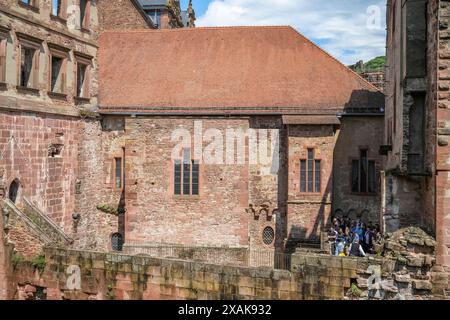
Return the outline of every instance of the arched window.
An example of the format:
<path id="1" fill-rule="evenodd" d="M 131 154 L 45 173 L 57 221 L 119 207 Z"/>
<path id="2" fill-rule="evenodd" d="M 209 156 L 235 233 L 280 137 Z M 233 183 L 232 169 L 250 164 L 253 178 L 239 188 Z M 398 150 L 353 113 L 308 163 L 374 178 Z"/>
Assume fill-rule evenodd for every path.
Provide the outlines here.
<path id="1" fill-rule="evenodd" d="M 20 187 L 20 183 L 18 179 L 16 179 L 10 184 L 9 191 L 9 199 L 14 203 L 16 203 Z"/>
<path id="2" fill-rule="evenodd" d="M 113 251 L 122 251 L 123 247 L 123 238 L 121 234 L 119 233 L 114 233 L 111 237 L 111 246 Z"/>

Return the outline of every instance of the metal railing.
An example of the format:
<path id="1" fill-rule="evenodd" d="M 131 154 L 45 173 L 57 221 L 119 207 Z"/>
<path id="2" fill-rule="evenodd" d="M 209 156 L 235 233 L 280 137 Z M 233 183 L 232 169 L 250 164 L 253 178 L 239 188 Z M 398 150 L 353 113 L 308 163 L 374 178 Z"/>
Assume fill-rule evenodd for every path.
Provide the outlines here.
<path id="1" fill-rule="evenodd" d="M 134 255 L 143 255 L 157 258 L 178 259 L 192 261 L 196 261 L 214 264 L 251 267 L 268 267 L 277 269 L 290 270 L 291 266 L 291 255 L 271 249 L 250 249 L 247 247 L 201 247 L 173 244 L 145 244 L 133 243 L 127 242 L 123 248 L 124 253 Z"/>

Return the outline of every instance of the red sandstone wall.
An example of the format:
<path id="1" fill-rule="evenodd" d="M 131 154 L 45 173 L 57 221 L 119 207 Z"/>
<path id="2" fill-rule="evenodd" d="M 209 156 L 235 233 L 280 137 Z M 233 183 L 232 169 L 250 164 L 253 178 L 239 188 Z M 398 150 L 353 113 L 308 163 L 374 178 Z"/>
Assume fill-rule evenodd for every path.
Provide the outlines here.
<path id="1" fill-rule="evenodd" d="M 437 76 L 438 82 L 435 88 L 438 94 L 437 125 L 437 131 L 438 135 L 437 140 L 438 145 L 437 150 L 436 168 L 438 172 L 436 178 L 436 235 L 438 243 L 437 262 L 448 267 L 450 264 L 450 217 L 449 213 L 450 209 L 450 149 L 449 145 L 450 141 L 450 127 L 449 123 L 450 117 L 449 91 L 450 81 L 450 47 L 448 41 L 449 30 L 448 25 L 450 21 L 450 1 L 440 1 L 440 6 L 438 11 L 439 17 L 439 30 L 438 39 L 439 43 L 438 66 Z M 430 5 L 434 5 L 436 9 L 438 7 L 434 0 Z M 438 22 L 434 21 L 436 30 Z"/>
<path id="2" fill-rule="evenodd" d="M 81 143 L 78 158 L 80 165 L 79 175 L 72 177 L 78 185 L 76 192 L 76 213 L 81 214 L 76 228 L 71 228 L 76 247 L 80 248 L 102 250 L 110 250 L 110 235 L 119 231 L 119 223 L 120 217 L 97 210 L 98 206 L 106 205 L 112 208 L 118 208 L 123 190 L 114 189 L 113 176 L 114 157 L 123 157 L 123 147 L 125 143 L 124 139 L 122 122 L 109 119 L 103 131 L 101 122 L 97 120 L 88 120 L 84 122 L 84 126 L 80 136 Z"/>
<path id="3" fill-rule="evenodd" d="M 122 192 L 113 188 L 113 160 L 115 156 L 122 156 L 124 142 L 121 134 L 122 130 L 102 130 L 101 123 L 97 120 L 86 120 L 59 116 L 4 112 L 0 114 L 0 122 L 2 129 L 0 133 L 0 185 L 4 185 L 6 197 L 11 183 L 16 178 L 21 182 L 18 205 L 20 208 L 20 197 L 26 197 L 34 203 L 70 236 L 75 239 L 75 247 L 102 250 L 110 250 L 110 236 L 119 230 L 119 217 L 97 210 L 98 205 L 118 206 Z M 28 249 L 35 248 L 32 236 L 27 243 L 28 233 L 22 224 L 16 224 L 10 240 L 15 241 L 18 249 L 28 256 L 33 255 L 35 250 L 28 254 Z M 54 158 L 48 156 L 48 148 L 53 143 L 64 143 L 61 155 Z M 74 224 L 73 214 L 79 214 L 80 218 L 77 225 Z"/>
<path id="4" fill-rule="evenodd" d="M 261 211 L 263 205 L 267 205 L 266 211 L 263 210 L 260 215 L 255 216 L 254 214 L 249 214 L 250 224 L 249 232 L 250 242 L 250 247 L 253 249 L 281 248 L 286 235 L 286 208 L 287 186 L 287 180 L 286 151 L 287 153 L 286 144 L 287 144 L 285 132 L 280 117 L 252 117 L 250 120 L 250 128 L 257 130 L 273 130 L 272 133 L 276 133 L 276 136 L 267 135 L 269 144 L 279 144 L 278 154 L 271 153 L 269 157 L 269 150 L 267 153 L 271 163 L 267 166 L 262 163 L 254 164 L 249 165 L 248 185 L 249 201 L 257 212 Z M 273 228 L 275 232 L 275 238 L 274 243 L 268 245 L 263 242 L 263 231 L 267 227 Z M 278 169 L 274 166 L 278 161 Z"/>
<path id="5" fill-rule="evenodd" d="M 332 174 L 333 162 L 333 153 L 335 142 L 335 138 L 332 126 L 289 126 L 288 132 L 289 150 L 289 177 L 287 226 L 288 238 L 293 239 L 317 239 L 320 235 L 322 228 L 329 223 L 331 211 Z M 316 159 L 321 159 L 321 178 L 322 193 L 300 193 L 300 159 L 307 159 L 307 148 L 315 148 Z"/>
<path id="6" fill-rule="evenodd" d="M 0 218 L 0 300 L 5 300 L 7 297 L 7 268 L 9 264 L 9 261 L 7 261 L 6 256 L 6 250 L 3 239 L 4 239 L 4 229 L 3 218 Z"/>
<path id="7" fill-rule="evenodd" d="M 127 242 L 162 242 L 194 245 L 243 246 L 248 245 L 249 214 L 245 213 L 249 203 L 248 188 L 248 165 L 200 165 L 200 197 L 192 197 L 174 196 L 172 186 L 173 166 L 171 160 L 171 152 L 176 143 L 171 141 L 172 130 L 183 127 L 193 133 L 194 119 L 176 118 L 126 118 L 127 139 L 126 144 L 126 190 L 127 212 L 126 235 Z M 248 120 L 230 119 L 203 119 L 203 130 L 214 128 L 221 130 L 239 127 L 244 129 L 248 128 Z M 206 142 L 204 148 L 210 143 Z"/>
<path id="8" fill-rule="evenodd" d="M 75 188 L 73 177 L 78 175 L 78 148 L 81 123 L 74 118 L 67 118 L 58 116 L 2 112 L 0 116 L 1 133 L 0 142 L 1 157 L 0 162 L 0 179 L 6 190 L 6 195 L 11 182 L 15 179 L 19 179 L 21 186 L 19 195 L 26 197 L 47 213 L 53 221 L 66 230 L 75 206 L 74 196 Z M 64 144 L 61 155 L 56 157 L 49 157 L 48 150 L 49 146 L 56 143 Z M 20 207 L 20 197 L 18 203 Z"/>
<path id="9" fill-rule="evenodd" d="M 380 223 L 381 198 L 380 177 L 379 173 L 382 165 L 383 158 L 379 154 L 379 148 L 383 143 L 383 131 L 384 121 L 383 116 L 379 117 L 343 117 L 341 120 L 341 127 L 337 140 L 334 153 L 334 169 L 333 178 L 334 182 L 333 191 L 333 212 L 340 210 L 347 214 L 350 210 L 355 210 L 357 214 L 361 214 L 365 209 L 370 213 L 361 217 L 366 223 Z M 351 188 L 351 161 L 359 159 L 361 148 L 369 148 L 369 160 L 376 160 L 377 174 L 377 190 L 376 194 L 353 194 Z"/>

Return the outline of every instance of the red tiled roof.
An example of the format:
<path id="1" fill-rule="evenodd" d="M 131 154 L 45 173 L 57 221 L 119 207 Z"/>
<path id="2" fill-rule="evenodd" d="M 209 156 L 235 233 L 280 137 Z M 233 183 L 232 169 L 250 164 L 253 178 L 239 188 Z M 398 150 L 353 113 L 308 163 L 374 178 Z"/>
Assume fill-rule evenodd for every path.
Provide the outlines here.
<path id="1" fill-rule="evenodd" d="M 289 114 L 316 113 L 332 113 L 348 107 L 382 107 L 384 103 L 383 95 L 372 85 L 332 57 L 292 28 L 284 27 L 236 27 L 157 30 L 107 31 L 100 36 L 100 82 L 99 103 L 101 112 L 181 112 L 206 113 L 210 112 L 247 113 L 257 113 L 276 112 Z"/>

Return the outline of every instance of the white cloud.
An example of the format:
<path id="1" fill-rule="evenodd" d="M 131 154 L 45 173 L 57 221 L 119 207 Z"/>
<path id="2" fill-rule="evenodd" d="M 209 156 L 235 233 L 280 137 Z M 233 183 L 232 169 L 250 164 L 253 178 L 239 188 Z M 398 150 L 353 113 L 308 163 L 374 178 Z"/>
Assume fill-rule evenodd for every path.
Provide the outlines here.
<path id="1" fill-rule="evenodd" d="M 331 54 L 346 64 L 352 64 L 361 59 L 366 61 L 377 56 L 385 54 L 385 20 L 386 0 L 254 0 L 212 0 L 205 14 L 198 19 L 197 26 L 227 26 L 250 25 L 290 25 L 315 42 Z"/>

